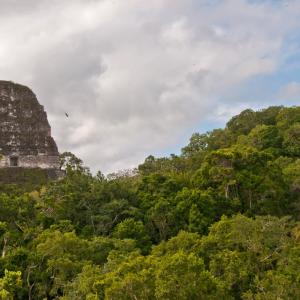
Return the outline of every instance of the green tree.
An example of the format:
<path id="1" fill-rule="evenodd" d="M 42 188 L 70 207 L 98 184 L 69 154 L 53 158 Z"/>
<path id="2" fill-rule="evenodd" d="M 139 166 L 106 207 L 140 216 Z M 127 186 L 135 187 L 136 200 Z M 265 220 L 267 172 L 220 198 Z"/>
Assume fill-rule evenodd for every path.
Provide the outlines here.
<path id="1" fill-rule="evenodd" d="M 20 271 L 11 271 L 5 270 L 5 273 L 4 277 L 0 278 L 0 298 L 3 300 L 10 300 L 15 299 L 15 297 L 18 291 L 21 287 L 22 286 L 21 273 Z"/>
<path id="2" fill-rule="evenodd" d="M 144 224 L 140 221 L 135 221 L 134 219 L 130 218 L 121 222 L 115 227 L 113 235 L 117 238 L 122 239 L 134 239 L 136 242 L 137 247 L 139 247 L 142 251 L 142 253 L 148 253 L 150 249 L 151 245 L 150 237 L 148 235 L 145 229 Z"/>
<path id="3" fill-rule="evenodd" d="M 205 269 L 203 260 L 192 253 L 187 254 L 182 251 L 180 251 L 172 255 L 165 255 L 160 261 L 156 273 L 156 283 L 155 294 L 157 299 L 176 299 L 180 300 L 201 299 L 220 299 L 221 295 L 225 296 L 222 284 L 207 271 Z"/>
<path id="4" fill-rule="evenodd" d="M 300 155 L 300 122 L 291 126 L 289 129 L 284 132 L 284 138 L 283 145 L 285 153 L 287 153 L 287 154 L 295 157 L 299 157 Z"/>

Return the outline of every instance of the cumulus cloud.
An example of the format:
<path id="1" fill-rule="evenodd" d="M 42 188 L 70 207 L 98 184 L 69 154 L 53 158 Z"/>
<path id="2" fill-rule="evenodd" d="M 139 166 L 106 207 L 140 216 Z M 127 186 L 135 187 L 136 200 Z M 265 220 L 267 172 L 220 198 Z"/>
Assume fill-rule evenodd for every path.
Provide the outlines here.
<path id="1" fill-rule="evenodd" d="M 240 0 L 213 1 L 185 0 L 155 0 L 148 2 L 137 0 L 122 1 L 118 0 L 31 0 L 23 1 L 1 0 L 0 15 L 0 78 L 22 83 L 31 87 L 48 112 L 53 134 L 61 151 L 72 151 L 84 160 L 92 169 L 107 172 L 135 166 L 149 154 L 159 152 L 177 143 L 183 135 L 202 120 L 216 118 L 236 112 L 236 107 L 243 107 L 244 103 L 222 102 L 223 96 L 238 85 L 258 75 L 271 74 L 279 67 L 287 53 L 283 46 L 286 39 L 293 30 L 299 28 L 299 5 L 293 1 L 288 7 L 276 5 L 271 1 L 259 2 Z M 70 118 L 65 118 L 65 112 L 69 114 Z"/>

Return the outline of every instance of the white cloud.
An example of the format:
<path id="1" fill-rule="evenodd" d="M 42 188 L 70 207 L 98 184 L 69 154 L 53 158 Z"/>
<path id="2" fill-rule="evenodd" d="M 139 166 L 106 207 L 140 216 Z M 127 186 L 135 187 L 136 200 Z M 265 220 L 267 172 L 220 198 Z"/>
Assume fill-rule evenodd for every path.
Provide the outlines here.
<path id="1" fill-rule="evenodd" d="M 158 152 L 176 143 L 187 130 L 204 119 L 210 119 L 235 112 L 237 107 L 244 107 L 243 103 L 222 103 L 223 97 L 228 91 L 254 76 L 274 72 L 280 65 L 284 56 L 283 45 L 287 34 L 299 27 L 299 5 L 295 2 L 287 8 L 277 7 L 268 2 L 252 4 L 244 0 L 211 1 L 187 0 L 155 0 L 148 2 L 137 0 L 122 1 L 118 0 L 53 0 L 28 0 L 25 5 L 9 0 L 0 0 L 1 5 L 0 16 L 0 78 L 19 82 L 31 86 L 48 112 L 53 134 L 60 149 L 75 152 L 94 170 L 113 171 L 117 169 L 131 167 L 142 161 L 148 154 Z M 69 118 L 65 118 L 65 112 L 69 114 Z"/>

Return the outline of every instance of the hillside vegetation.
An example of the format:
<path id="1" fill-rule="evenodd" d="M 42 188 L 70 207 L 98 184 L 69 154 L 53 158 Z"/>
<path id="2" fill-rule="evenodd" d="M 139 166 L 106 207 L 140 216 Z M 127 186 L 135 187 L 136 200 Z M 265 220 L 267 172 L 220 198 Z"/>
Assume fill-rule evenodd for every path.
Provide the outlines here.
<path id="1" fill-rule="evenodd" d="M 194 133 L 181 154 L 163 158 L 148 157 L 135 172 L 92 176 L 79 159 L 70 153 L 62 154 L 62 163 L 66 170 L 66 176 L 63 180 L 46 184 L 32 191 L 21 185 L 1 185 L 0 201 L 0 299 L 59 299 L 63 300 L 100 299 L 122 300 L 165 299 L 191 300 L 195 299 L 258 299 L 300 299 L 300 107 L 270 107 L 257 112 L 246 110 L 231 119 L 224 129 L 217 129 L 204 134 Z"/>

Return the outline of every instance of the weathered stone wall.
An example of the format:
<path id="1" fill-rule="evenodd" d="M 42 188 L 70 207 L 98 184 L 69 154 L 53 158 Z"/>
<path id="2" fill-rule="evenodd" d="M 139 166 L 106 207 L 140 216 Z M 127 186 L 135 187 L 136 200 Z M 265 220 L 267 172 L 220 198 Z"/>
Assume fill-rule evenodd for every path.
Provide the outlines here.
<path id="1" fill-rule="evenodd" d="M 28 168 L 33 168 L 52 169 L 59 169 L 60 167 L 59 158 L 58 156 L 54 156 L 40 155 L 36 156 L 32 155 L 27 155 L 29 156 L 18 156 L 18 162 L 17 166 L 19 167 Z M 10 158 L 10 156 L 3 156 L 0 160 L 0 168 L 11 167 Z"/>
<path id="2" fill-rule="evenodd" d="M 42 105 L 40 105 L 34 93 L 27 87 L 7 81 L 0 81 L 0 168 L 3 168 L 16 166 L 26 168 L 59 169 L 59 153 L 55 142 L 51 135 L 51 128 L 48 122 L 46 113 Z"/>
<path id="3" fill-rule="evenodd" d="M 7 187 L 6 184 L 18 185 L 16 186 L 18 189 L 18 186 L 29 191 L 31 191 L 45 184 L 50 180 L 53 180 L 62 178 L 66 175 L 62 170 L 51 169 L 31 168 L 30 169 L 17 167 L 15 168 L 0 168 L 0 192 L 5 191 Z"/>

